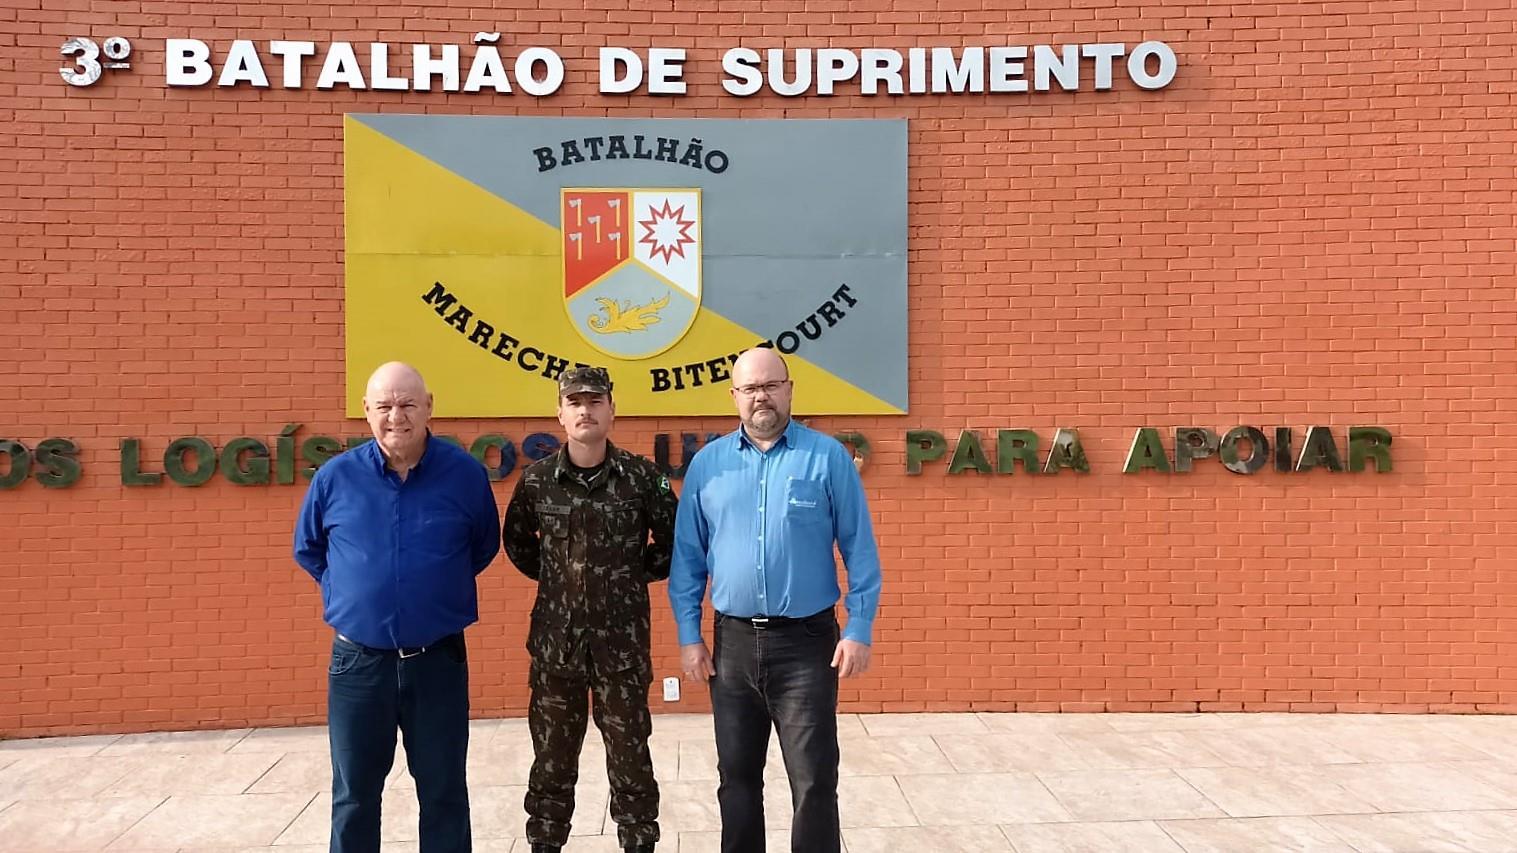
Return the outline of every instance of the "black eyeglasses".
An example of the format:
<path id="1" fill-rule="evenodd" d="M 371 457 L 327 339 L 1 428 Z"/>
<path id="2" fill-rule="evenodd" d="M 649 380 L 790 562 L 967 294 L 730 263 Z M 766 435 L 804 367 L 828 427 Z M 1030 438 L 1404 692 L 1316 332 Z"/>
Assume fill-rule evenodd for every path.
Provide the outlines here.
<path id="1" fill-rule="evenodd" d="M 755 397 L 761 392 L 768 396 L 773 396 L 789 385 L 790 380 L 785 380 L 741 386 L 735 386 L 733 390 L 746 397 L 751 398 Z"/>

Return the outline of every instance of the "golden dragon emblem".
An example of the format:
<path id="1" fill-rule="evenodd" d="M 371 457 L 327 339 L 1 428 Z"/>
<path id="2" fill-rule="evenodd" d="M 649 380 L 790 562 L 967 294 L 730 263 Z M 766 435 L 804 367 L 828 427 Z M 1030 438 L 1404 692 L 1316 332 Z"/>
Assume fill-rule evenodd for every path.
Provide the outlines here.
<path id="1" fill-rule="evenodd" d="M 669 304 L 670 296 L 667 292 L 664 297 L 650 301 L 647 305 L 636 306 L 628 299 L 620 303 L 610 298 L 596 297 L 595 301 L 599 304 L 605 316 L 595 313 L 586 318 L 589 328 L 600 334 L 628 333 L 642 330 L 661 321 L 658 312 Z"/>

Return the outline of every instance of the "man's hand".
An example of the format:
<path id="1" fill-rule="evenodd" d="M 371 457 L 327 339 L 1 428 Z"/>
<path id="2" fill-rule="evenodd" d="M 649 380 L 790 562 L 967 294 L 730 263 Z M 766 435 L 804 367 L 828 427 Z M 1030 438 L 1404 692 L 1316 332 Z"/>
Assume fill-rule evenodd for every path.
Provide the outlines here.
<path id="1" fill-rule="evenodd" d="M 714 664 L 704 640 L 696 643 L 681 646 L 681 664 L 683 672 L 686 678 L 707 681 L 715 676 Z"/>
<path id="2" fill-rule="evenodd" d="M 851 640 L 843 639 L 837 645 L 831 666 L 838 671 L 839 677 L 844 678 L 864 673 L 869 667 L 871 656 L 871 647 L 866 644 Z"/>

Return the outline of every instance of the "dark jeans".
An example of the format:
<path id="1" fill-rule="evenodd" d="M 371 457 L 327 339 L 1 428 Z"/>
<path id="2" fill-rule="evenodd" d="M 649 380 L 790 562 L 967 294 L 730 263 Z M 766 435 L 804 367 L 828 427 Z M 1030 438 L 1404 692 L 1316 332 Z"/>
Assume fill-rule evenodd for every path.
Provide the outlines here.
<path id="1" fill-rule="evenodd" d="M 378 853 L 380 845 L 381 801 L 385 780 L 393 764 L 397 727 L 401 733 L 420 808 L 419 835 L 421 853 L 470 853 L 471 835 L 466 777 L 466 759 L 469 728 L 467 665 L 463 634 L 439 641 L 421 654 L 402 659 L 395 651 L 374 650 L 340 639 L 334 640 L 329 676 L 329 729 L 333 774 L 333 793 L 330 850 L 334 853 Z"/>
<path id="2" fill-rule="evenodd" d="M 834 611 L 828 610 L 806 619 L 758 628 L 747 621 L 719 615 L 716 621 L 714 659 L 716 676 L 710 681 L 720 780 L 718 795 L 722 821 L 722 853 L 761 853 L 765 850 L 763 792 L 763 772 L 771 726 L 777 731 L 791 790 L 794 813 L 790 849 L 796 853 L 835 853 L 841 849 L 837 794 L 839 759 L 836 714 L 839 676 L 830 665 L 840 634 Z"/>

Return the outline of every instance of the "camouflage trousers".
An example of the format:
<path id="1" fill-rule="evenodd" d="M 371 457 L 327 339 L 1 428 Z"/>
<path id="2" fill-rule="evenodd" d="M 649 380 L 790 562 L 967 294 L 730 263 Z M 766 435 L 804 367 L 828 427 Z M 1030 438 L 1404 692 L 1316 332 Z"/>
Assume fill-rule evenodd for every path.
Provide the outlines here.
<path id="1" fill-rule="evenodd" d="M 528 723 L 535 753 L 524 804 L 528 817 L 526 832 L 529 842 L 561 846 L 568 842 L 574 808 L 579 759 L 593 697 L 593 717 L 605 743 L 611 814 L 617 825 L 620 846 L 655 843 L 660 837 L 657 821 L 659 796 L 648 745 L 652 725 L 647 701 L 648 677 L 636 668 L 603 676 L 593 674 L 588 663 L 585 673 L 554 672 L 532 665 Z"/>

